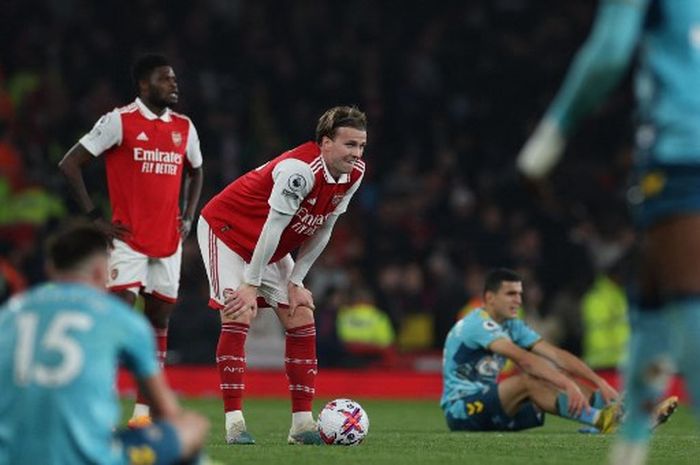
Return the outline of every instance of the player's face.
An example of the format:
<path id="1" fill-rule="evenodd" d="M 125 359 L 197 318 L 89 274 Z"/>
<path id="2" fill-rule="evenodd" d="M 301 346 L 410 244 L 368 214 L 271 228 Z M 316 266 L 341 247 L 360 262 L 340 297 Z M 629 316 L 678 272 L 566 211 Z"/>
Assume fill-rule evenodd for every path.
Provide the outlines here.
<path id="1" fill-rule="evenodd" d="M 169 66 L 161 66 L 154 69 L 149 78 L 146 97 L 151 104 L 161 108 L 170 107 L 178 103 L 179 95 L 177 80 L 173 69 Z"/>
<path id="2" fill-rule="evenodd" d="M 518 310 L 522 305 L 523 288 L 521 282 L 504 281 L 497 292 L 486 292 L 487 305 L 494 310 L 492 317 L 499 322 L 517 317 Z"/>
<path id="3" fill-rule="evenodd" d="M 337 178 L 342 174 L 346 174 L 351 172 L 355 164 L 363 155 L 367 140 L 367 135 L 365 131 L 349 127 L 341 127 L 336 129 L 335 137 L 332 139 L 324 136 L 321 145 L 321 151 L 325 162 L 331 174 Z"/>

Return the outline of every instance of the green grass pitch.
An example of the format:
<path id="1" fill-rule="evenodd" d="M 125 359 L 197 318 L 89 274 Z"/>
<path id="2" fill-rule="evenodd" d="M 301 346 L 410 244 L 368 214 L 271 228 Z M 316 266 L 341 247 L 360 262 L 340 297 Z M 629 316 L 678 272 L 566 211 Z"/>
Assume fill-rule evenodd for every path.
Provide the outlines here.
<path id="1" fill-rule="evenodd" d="M 578 424 L 549 415 L 544 427 L 517 433 L 452 433 L 447 430 L 437 401 L 397 401 L 357 399 L 368 413 L 370 420 L 370 432 L 364 443 L 355 447 L 329 446 L 288 446 L 286 440 L 290 421 L 289 401 L 285 399 L 246 399 L 244 407 L 249 430 L 256 438 L 257 444 L 253 446 L 227 446 L 223 434 L 223 416 L 220 399 L 182 399 L 183 404 L 208 416 L 213 424 L 207 445 L 208 455 L 228 465 L 250 464 L 310 465 L 323 464 L 340 465 L 425 464 L 536 465 L 603 465 L 613 437 L 577 433 Z M 700 463 L 700 434 L 688 409 L 682 407 L 665 425 L 661 426 L 654 437 L 649 463 L 657 465 L 694 465 Z M 315 402 L 316 415 L 327 399 L 320 399 Z M 132 403 L 124 402 L 124 414 L 130 413 Z"/>

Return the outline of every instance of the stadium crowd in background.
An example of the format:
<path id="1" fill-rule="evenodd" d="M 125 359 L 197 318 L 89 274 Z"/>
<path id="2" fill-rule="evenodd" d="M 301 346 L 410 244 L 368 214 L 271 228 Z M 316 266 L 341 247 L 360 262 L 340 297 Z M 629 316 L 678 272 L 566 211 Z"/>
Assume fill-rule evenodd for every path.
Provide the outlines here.
<path id="1" fill-rule="evenodd" d="M 553 342 L 579 355 L 582 350 L 581 301 L 596 289 L 593 280 L 625 275 L 624 257 L 633 237 L 626 218 L 622 182 L 628 161 L 628 94 L 620 91 L 603 110 L 603 115 L 579 131 L 550 188 L 538 197 L 527 195 L 513 167 L 515 154 L 547 104 L 591 22 L 593 3 L 513 0 L 446 1 L 439 10 L 415 1 L 403 5 L 401 22 L 390 3 L 355 0 L 344 2 L 176 2 L 164 8 L 147 1 L 87 3 L 79 0 L 67 2 L 11 2 L 3 11 L 7 26 L 0 31 L 3 42 L 15 44 L 0 56 L 0 240 L 4 258 L 32 284 L 42 280 L 41 254 L 32 238 L 52 229 L 56 218 L 79 212 L 55 167 L 62 156 L 99 116 L 119 106 L 133 94 L 127 68 L 138 54 L 155 50 L 168 56 L 177 71 L 181 93 L 177 109 L 196 120 L 207 167 L 202 198 L 206 201 L 241 174 L 307 138 L 317 114 L 336 104 L 357 104 L 370 116 L 372 139 L 366 155 L 370 167 L 357 196 L 307 280 L 319 313 L 319 344 L 338 349 L 319 352 L 319 364 L 341 362 L 330 355 L 343 350 L 328 316 L 354 303 L 348 299 L 360 288 L 391 321 L 400 348 L 439 349 L 456 317 L 472 298 L 478 301 L 485 268 L 507 265 L 524 275 L 525 303 L 532 326 Z M 218 330 L 217 316 L 200 309 L 210 295 L 195 240 L 184 243 L 180 298 L 169 333 L 173 361 L 211 363 Z M 84 174 L 90 193 L 103 193 L 96 201 L 107 211 L 103 167 L 94 162 Z"/>

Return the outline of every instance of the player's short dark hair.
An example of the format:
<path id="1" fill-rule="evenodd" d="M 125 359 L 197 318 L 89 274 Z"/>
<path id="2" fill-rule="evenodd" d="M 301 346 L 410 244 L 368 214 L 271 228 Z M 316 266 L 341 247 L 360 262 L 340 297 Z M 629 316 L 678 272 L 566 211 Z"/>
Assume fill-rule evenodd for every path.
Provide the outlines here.
<path id="1" fill-rule="evenodd" d="M 331 139 L 335 138 L 336 130 L 341 127 L 348 127 L 363 131 L 366 131 L 367 125 L 367 118 L 365 113 L 361 111 L 355 106 L 337 106 L 328 110 L 319 118 L 316 130 L 316 142 L 320 144 L 324 136 L 328 137 Z"/>
<path id="2" fill-rule="evenodd" d="M 499 291 L 503 282 L 522 282 L 522 277 L 515 271 L 505 268 L 496 268 L 498 269 L 493 269 L 488 272 L 485 279 L 484 290 L 484 294 L 489 291 L 496 293 Z"/>
<path id="3" fill-rule="evenodd" d="M 110 243 L 107 237 L 91 223 L 84 220 L 77 220 L 67 224 L 47 239 L 45 251 L 46 259 L 56 271 L 72 271 L 93 255 L 100 254 L 108 254 L 110 247 Z"/>
<path id="4" fill-rule="evenodd" d="M 140 81 L 147 80 L 155 69 L 162 66 L 170 66 L 170 63 L 165 56 L 158 54 L 145 54 L 136 59 L 132 67 L 132 78 L 135 85 L 137 88 Z"/>

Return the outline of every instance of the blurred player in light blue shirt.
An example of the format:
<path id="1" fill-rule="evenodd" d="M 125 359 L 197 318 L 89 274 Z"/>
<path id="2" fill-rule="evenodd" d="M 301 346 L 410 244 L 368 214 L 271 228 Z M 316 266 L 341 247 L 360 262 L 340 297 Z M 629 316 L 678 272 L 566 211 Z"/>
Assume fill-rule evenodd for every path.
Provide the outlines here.
<path id="1" fill-rule="evenodd" d="M 120 301 L 103 291 L 107 276 L 108 243 L 106 238 L 91 225 L 77 225 L 55 236 L 47 249 L 49 259 L 48 270 L 53 280 L 13 299 L 0 312 L 0 457 L 0 465 L 46 464 L 58 465 L 146 463 L 150 464 L 195 463 L 207 429 L 207 422 L 197 415 L 181 413 L 174 396 L 165 383 L 155 357 L 154 339 L 147 321 Z M 130 370 L 150 394 L 163 421 L 148 429 L 112 433 L 119 419 L 118 401 L 114 387 L 117 366 L 120 361 Z"/>
<path id="2" fill-rule="evenodd" d="M 516 316 L 522 304 L 523 289 L 521 276 L 511 270 L 497 269 L 489 272 L 486 278 L 483 297 L 484 307 L 473 311 L 455 324 L 446 338 L 443 357 L 443 392 L 441 403 L 450 430 L 485 431 L 514 431 L 541 426 L 546 412 L 581 422 L 607 433 L 615 430 L 619 420 L 618 392 L 577 357 L 542 340 L 538 334 Z M 499 381 L 498 377 L 507 357 L 514 361 L 524 372 Z M 575 378 L 587 381 L 594 388 L 578 383 Z"/>
<path id="3" fill-rule="evenodd" d="M 645 464 L 650 433 L 648 426 L 653 419 L 649 406 L 662 394 L 669 377 L 676 368 L 683 373 L 695 404 L 696 413 L 700 419 L 700 369 L 697 356 L 700 351 L 700 186 L 700 0 L 603 0 L 601 4 L 590 36 L 578 53 L 555 100 L 518 157 L 518 167 L 525 176 L 535 180 L 546 176 L 562 155 L 567 139 L 580 119 L 599 104 L 624 73 L 638 52 L 638 65 L 635 76 L 638 124 L 636 138 L 635 166 L 628 196 L 634 219 L 640 232 L 640 263 L 637 280 L 630 288 L 632 335 L 627 373 L 627 419 L 612 453 L 611 462 L 617 465 Z"/>

